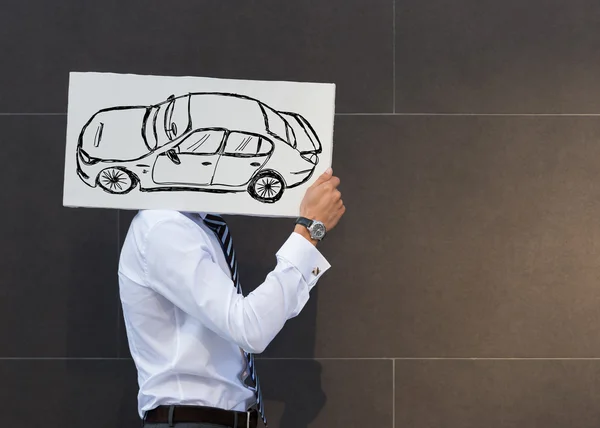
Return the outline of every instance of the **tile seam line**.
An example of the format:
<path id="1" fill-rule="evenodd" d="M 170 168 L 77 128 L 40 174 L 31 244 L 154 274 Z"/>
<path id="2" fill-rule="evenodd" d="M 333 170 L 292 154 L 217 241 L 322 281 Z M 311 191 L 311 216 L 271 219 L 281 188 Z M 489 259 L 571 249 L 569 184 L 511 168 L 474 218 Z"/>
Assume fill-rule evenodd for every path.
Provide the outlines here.
<path id="1" fill-rule="evenodd" d="M 298 357 L 299 358 L 291 357 L 258 357 L 255 359 L 266 361 L 436 361 L 534 361 L 600 361 L 600 357 L 361 357 L 316 357 L 312 358 Z M 131 357 L 0 357 L 0 361 L 19 360 L 28 361 L 43 360 L 76 361 L 132 361 Z"/>
<path id="2" fill-rule="evenodd" d="M 417 117 L 421 116 L 430 117 L 440 116 L 445 117 L 596 117 L 600 116 L 600 113 L 447 113 L 425 112 L 407 112 L 403 113 L 397 112 L 393 113 L 389 112 L 370 113 L 364 112 L 355 112 L 353 113 L 335 113 L 336 116 L 384 116 Z"/>
<path id="3" fill-rule="evenodd" d="M 373 113 L 361 112 L 353 112 L 351 113 L 335 113 L 335 116 L 387 116 L 410 117 L 460 117 L 599 117 L 600 113 L 432 113 L 420 113 L 416 112 L 412 113 L 384 112 Z M 67 116 L 67 113 L 47 113 L 41 112 L 33 113 L 19 112 L 21 113 L 0 112 L 0 116 L 10 117 L 11 116 Z"/>
<path id="4" fill-rule="evenodd" d="M 392 0 L 392 79 L 392 109 L 393 113 L 396 113 L 396 60 L 396 0 Z"/>
<path id="5" fill-rule="evenodd" d="M 0 357 L 0 361 L 64 361 L 128 361 L 132 358 L 123 357 Z"/>
<path id="6" fill-rule="evenodd" d="M 427 361 L 425 360 L 456 361 L 551 361 L 555 360 L 560 361 L 575 361 L 579 360 L 584 361 L 600 361 L 600 357 L 316 357 L 312 358 L 276 357 L 256 357 L 257 360 L 262 360 L 283 361 L 287 360 L 292 361 L 296 360 L 317 361 L 378 361 Z"/>
<path id="7" fill-rule="evenodd" d="M 396 422 L 396 368 L 396 359 L 392 360 L 392 428 L 395 428 Z"/>

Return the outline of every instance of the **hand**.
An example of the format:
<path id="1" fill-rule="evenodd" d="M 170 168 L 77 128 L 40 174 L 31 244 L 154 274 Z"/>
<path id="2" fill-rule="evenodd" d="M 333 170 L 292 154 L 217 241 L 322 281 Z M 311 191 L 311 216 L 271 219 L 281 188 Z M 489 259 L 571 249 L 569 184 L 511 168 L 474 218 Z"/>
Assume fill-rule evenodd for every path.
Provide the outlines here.
<path id="1" fill-rule="evenodd" d="M 334 176 L 331 167 L 316 180 L 310 188 L 306 192 L 300 207 L 300 215 L 309 219 L 323 222 L 328 232 L 335 228 L 345 211 L 345 207 L 341 198 L 341 193 L 337 188 L 340 183 L 340 179 Z M 308 233 L 304 227 L 300 226 L 301 227 Z"/>

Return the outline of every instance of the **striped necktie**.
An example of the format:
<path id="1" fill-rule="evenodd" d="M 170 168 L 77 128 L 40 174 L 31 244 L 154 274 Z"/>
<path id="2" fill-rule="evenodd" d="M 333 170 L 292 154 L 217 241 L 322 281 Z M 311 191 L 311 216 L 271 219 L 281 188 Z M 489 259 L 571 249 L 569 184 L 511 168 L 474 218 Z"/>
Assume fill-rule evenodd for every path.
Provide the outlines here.
<path id="1" fill-rule="evenodd" d="M 217 215 L 207 214 L 203 222 L 213 231 L 218 238 L 229 266 L 233 282 L 237 289 L 237 293 L 242 294 L 241 284 L 240 282 L 237 261 L 230 231 L 226 223 L 222 217 Z M 244 380 L 245 384 L 255 390 L 257 405 L 257 409 L 265 426 L 267 426 L 263 404 L 262 393 L 258 377 L 255 371 L 255 366 L 254 355 L 243 351 L 243 353 L 247 361 L 247 375 Z"/>

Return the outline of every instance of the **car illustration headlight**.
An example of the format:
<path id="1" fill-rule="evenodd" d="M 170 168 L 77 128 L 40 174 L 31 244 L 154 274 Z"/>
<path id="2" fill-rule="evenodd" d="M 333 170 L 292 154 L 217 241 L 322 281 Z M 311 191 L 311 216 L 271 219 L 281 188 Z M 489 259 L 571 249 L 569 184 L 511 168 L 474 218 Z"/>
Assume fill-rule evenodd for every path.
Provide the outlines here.
<path id="1" fill-rule="evenodd" d="M 303 159 L 313 164 L 313 165 L 317 165 L 318 161 L 318 156 L 314 153 L 302 153 L 301 156 Z"/>
<path id="2" fill-rule="evenodd" d="M 101 160 L 99 159 L 90 157 L 83 149 L 79 149 L 79 155 L 82 162 L 88 165 L 92 165 L 97 163 Z"/>

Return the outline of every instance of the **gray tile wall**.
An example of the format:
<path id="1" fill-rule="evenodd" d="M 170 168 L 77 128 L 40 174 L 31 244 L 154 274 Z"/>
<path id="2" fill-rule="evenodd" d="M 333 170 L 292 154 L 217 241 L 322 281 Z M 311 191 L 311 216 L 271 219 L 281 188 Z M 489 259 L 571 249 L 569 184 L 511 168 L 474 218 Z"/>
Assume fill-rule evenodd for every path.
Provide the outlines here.
<path id="1" fill-rule="evenodd" d="M 3 424 L 20 427 L 139 427 L 135 409 L 137 386 L 119 308 L 116 268 L 120 246 L 133 213 L 61 207 L 68 76 L 70 70 L 336 82 L 337 92 L 334 169 L 340 177 L 348 214 L 321 248 L 334 266 L 317 287 L 303 313 L 291 320 L 259 360 L 272 427 L 498 428 L 502 427 L 591 428 L 600 425 L 600 273 L 600 167 L 600 4 L 596 1 L 386 0 L 281 2 L 272 0 L 235 2 L 217 0 L 58 2 L 7 0 L 0 15 L 0 105 L 3 244 L 0 248 L 0 402 L 5 408 Z M 232 217 L 245 285 L 258 284 L 274 264 L 274 254 L 292 228 L 287 220 Z"/>

